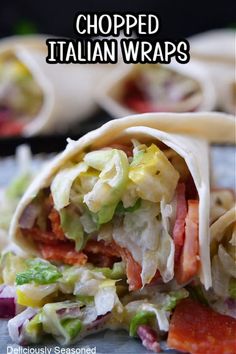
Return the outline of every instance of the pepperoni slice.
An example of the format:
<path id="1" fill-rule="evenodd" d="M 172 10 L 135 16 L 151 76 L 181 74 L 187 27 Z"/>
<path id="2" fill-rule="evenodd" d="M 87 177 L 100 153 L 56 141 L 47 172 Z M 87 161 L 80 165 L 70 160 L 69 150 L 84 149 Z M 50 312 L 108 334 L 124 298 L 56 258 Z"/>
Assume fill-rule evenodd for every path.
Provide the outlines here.
<path id="1" fill-rule="evenodd" d="M 211 309 L 204 305 L 190 299 L 185 299 L 178 304 L 171 319 L 167 343 L 170 348 L 193 354 L 236 354 L 236 319 L 217 313 Z"/>

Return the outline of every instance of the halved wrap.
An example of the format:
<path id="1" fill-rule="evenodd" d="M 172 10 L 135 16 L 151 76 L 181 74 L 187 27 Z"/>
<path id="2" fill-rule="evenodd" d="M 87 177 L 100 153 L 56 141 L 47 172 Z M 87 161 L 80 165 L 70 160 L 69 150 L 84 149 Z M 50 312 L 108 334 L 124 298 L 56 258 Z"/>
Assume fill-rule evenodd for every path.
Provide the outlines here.
<path id="1" fill-rule="evenodd" d="M 190 53 L 192 58 L 200 62 L 207 70 L 214 85 L 217 98 L 217 107 L 224 111 L 232 114 L 236 114 L 236 92 L 235 69 L 235 49 L 236 33 L 234 29 L 217 29 L 195 35 L 189 38 L 190 46 Z"/>
<path id="2" fill-rule="evenodd" d="M 30 254 L 39 255 L 51 261 L 73 264 L 84 264 L 88 262 L 95 266 L 111 267 L 114 263 L 122 259 L 126 266 L 126 274 L 130 290 L 137 290 L 148 284 L 158 281 L 168 283 L 174 279 L 181 284 L 186 284 L 198 275 L 207 289 L 211 286 L 209 247 L 209 202 L 208 148 L 206 142 L 202 140 L 159 131 L 155 127 L 155 116 L 141 115 L 109 122 L 100 128 L 87 134 L 77 141 L 69 140 L 65 151 L 56 157 L 36 179 L 26 192 L 18 206 L 10 228 L 10 234 L 13 240 Z"/>
<path id="3" fill-rule="evenodd" d="M 188 64 L 182 65 L 176 62 L 173 62 L 167 65 L 162 64 L 139 64 L 122 66 L 108 76 L 97 90 L 97 97 L 98 103 L 108 111 L 112 115 L 116 117 L 121 117 L 125 115 L 136 113 L 155 112 L 181 112 L 210 111 L 214 110 L 216 103 L 216 97 L 214 88 L 210 78 L 204 67 L 197 61 L 191 60 Z"/>
<path id="4" fill-rule="evenodd" d="M 76 64 L 47 64 L 46 59 L 47 55 L 46 36 L 40 35 L 34 35 L 30 36 L 16 36 L 7 38 L 0 41 L 0 135 L 14 135 L 18 134 L 28 136 L 43 132 L 45 133 L 65 130 L 74 122 L 84 120 L 95 111 L 97 106 L 93 97 L 96 84 L 109 70 L 114 69 L 112 65 L 86 64 L 82 65 Z"/>

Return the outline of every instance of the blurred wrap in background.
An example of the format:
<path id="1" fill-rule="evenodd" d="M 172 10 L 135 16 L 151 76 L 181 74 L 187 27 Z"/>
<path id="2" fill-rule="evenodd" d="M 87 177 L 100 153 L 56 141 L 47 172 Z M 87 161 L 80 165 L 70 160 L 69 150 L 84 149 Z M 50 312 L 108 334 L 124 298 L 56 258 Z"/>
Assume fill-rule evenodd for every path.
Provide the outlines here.
<path id="1" fill-rule="evenodd" d="M 36 152 L 60 150 L 64 146 L 65 136 L 77 137 L 111 119 L 134 113 L 157 112 L 179 112 L 212 111 L 217 110 L 233 114 L 235 113 L 235 83 L 234 78 L 236 6 L 234 0 L 225 0 L 223 7 L 220 2 L 212 1 L 185 2 L 159 1 L 135 1 L 112 3 L 108 1 L 90 2 L 67 1 L 66 4 L 54 1 L 33 2 L 28 0 L 20 1 L 1 1 L 0 22 L 0 145 L 1 155 L 7 155 L 14 152 L 15 147 L 26 138 L 35 137 L 30 140 Z M 45 43 L 46 38 L 53 36 L 76 38 L 73 28 L 75 13 L 80 11 L 119 12 L 153 12 L 159 15 L 161 25 L 156 39 L 189 39 L 191 46 L 191 59 L 189 64 L 182 65 L 174 62 L 169 65 L 124 65 L 121 59 L 117 65 L 97 64 L 61 64 L 54 65 L 46 64 L 47 49 Z M 50 146 L 44 143 L 42 135 L 50 135 Z"/>

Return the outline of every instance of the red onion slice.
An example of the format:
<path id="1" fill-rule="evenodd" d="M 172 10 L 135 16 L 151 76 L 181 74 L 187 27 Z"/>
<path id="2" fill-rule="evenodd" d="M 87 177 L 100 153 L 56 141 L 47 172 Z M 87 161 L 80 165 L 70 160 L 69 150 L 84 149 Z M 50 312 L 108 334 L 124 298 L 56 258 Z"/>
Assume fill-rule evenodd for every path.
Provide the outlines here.
<path id="1" fill-rule="evenodd" d="M 147 325 L 140 325 L 137 330 L 137 333 L 142 342 L 142 345 L 149 350 L 154 352 L 159 353 L 161 350 L 159 342 L 158 344 L 158 339 L 157 332 Z"/>
<path id="2" fill-rule="evenodd" d="M 8 328 L 9 334 L 11 338 L 15 343 L 19 344 L 23 344 L 24 340 L 23 329 L 28 322 L 38 313 L 38 310 L 33 308 L 28 307 L 27 309 L 16 316 L 10 320 L 9 320 L 8 324 Z"/>
<path id="3" fill-rule="evenodd" d="M 15 316 L 16 314 L 16 302 L 15 300 L 16 296 L 15 287 L 13 286 L 4 285 L 0 287 L 0 318 L 11 318 Z"/>

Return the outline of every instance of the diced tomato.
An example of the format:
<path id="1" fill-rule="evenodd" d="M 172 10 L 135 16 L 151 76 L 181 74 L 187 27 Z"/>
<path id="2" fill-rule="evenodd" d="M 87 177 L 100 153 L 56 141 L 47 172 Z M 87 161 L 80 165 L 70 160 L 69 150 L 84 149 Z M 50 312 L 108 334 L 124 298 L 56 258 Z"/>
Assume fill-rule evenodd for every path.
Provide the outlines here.
<path id="1" fill-rule="evenodd" d="M 198 256 L 199 252 L 198 234 L 199 226 L 199 202 L 196 200 L 188 200 L 188 211 L 187 216 L 185 222 L 185 239 L 182 251 L 177 267 L 175 274 L 176 274 L 176 278 L 179 284 L 186 283 L 188 281 L 197 273 L 199 264 Z"/>
<path id="2" fill-rule="evenodd" d="M 73 265 L 84 265 L 87 261 L 87 257 L 83 252 L 79 252 L 75 251 L 73 243 L 59 243 L 55 245 L 44 244 L 40 244 L 39 247 L 40 250 L 44 259 L 46 259 L 50 261 L 57 261 L 62 262 L 66 264 Z"/>
<path id="3" fill-rule="evenodd" d="M 54 234 L 56 239 L 59 240 L 66 240 L 66 238 L 64 234 L 63 230 L 61 226 L 60 216 L 58 212 L 53 207 L 50 212 L 48 217 L 51 223 L 52 231 Z"/>
<path id="4" fill-rule="evenodd" d="M 204 305 L 190 299 L 185 299 L 178 304 L 171 319 L 167 343 L 168 347 L 192 354 L 236 354 L 236 319 L 217 313 L 211 309 Z"/>
<path id="5" fill-rule="evenodd" d="M 185 197 L 185 184 L 183 183 L 179 183 L 176 190 L 177 207 L 176 214 L 176 219 L 173 231 L 173 238 L 175 246 L 175 261 L 177 262 L 180 256 L 181 250 L 184 243 L 185 225 L 185 221 L 187 213 L 187 205 Z"/>
<path id="6" fill-rule="evenodd" d="M 113 144 L 109 145 L 109 147 L 120 150 L 124 151 L 128 157 L 132 157 L 133 155 L 133 148 L 132 146 L 128 146 L 123 144 L 120 144 L 116 143 L 118 144 Z"/>
<path id="7" fill-rule="evenodd" d="M 22 133 L 24 126 L 24 124 L 18 121 L 8 121 L 4 122 L 1 122 L 0 125 L 0 136 L 12 136 L 19 135 Z"/>

